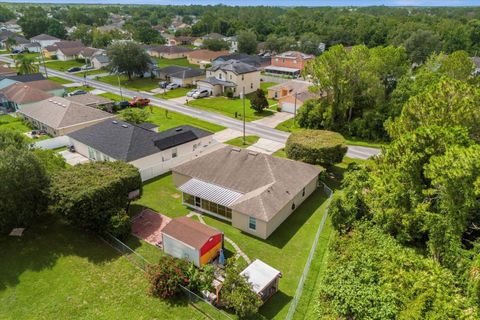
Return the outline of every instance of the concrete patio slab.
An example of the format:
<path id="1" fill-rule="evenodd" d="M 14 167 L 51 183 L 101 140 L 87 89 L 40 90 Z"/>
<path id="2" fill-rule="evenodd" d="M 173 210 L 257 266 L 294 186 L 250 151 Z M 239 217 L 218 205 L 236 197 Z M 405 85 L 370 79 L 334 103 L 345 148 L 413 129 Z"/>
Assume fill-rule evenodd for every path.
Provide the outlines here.
<path id="1" fill-rule="evenodd" d="M 247 149 L 258 152 L 268 154 L 272 154 L 277 151 L 285 147 L 286 146 L 282 143 L 267 139 L 261 138 L 255 144 L 247 148 Z"/>
<path id="2" fill-rule="evenodd" d="M 85 163 L 90 161 L 89 159 L 77 153 L 73 153 L 68 150 L 65 150 L 58 153 L 63 156 L 67 164 L 69 164 L 73 166 L 79 164 Z"/>
<path id="3" fill-rule="evenodd" d="M 253 123 L 259 124 L 272 128 L 274 128 L 279 124 L 289 119 L 293 118 L 294 115 L 290 113 L 284 112 L 276 112 L 272 115 L 258 120 L 253 121 Z"/>

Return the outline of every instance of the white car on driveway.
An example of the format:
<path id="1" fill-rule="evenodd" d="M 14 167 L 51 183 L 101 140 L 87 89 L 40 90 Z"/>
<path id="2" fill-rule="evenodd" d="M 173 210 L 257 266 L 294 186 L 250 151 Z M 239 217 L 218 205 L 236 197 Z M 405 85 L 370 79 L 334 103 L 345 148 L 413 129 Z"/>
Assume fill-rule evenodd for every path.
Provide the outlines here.
<path id="1" fill-rule="evenodd" d="M 194 90 L 189 90 L 191 91 L 187 92 L 186 96 L 188 97 L 192 97 L 198 90 L 199 89 L 192 89 Z"/>
<path id="2" fill-rule="evenodd" d="M 204 89 L 203 90 L 199 90 L 192 95 L 192 97 L 196 99 L 204 97 L 208 97 L 210 94 L 208 90 Z"/>
<path id="3" fill-rule="evenodd" d="M 176 89 L 181 87 L 179 84 L 175 83 L 169 83 L 171 84 L 167 85 L 166 89 L 173 90 L 171 89 Z"/>

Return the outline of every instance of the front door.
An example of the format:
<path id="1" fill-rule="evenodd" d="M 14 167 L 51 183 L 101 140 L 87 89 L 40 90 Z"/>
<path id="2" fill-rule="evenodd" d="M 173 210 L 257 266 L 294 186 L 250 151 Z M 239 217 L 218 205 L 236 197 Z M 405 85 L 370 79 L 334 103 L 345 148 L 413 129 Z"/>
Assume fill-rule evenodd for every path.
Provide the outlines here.
<path id="1" fill-rule="evenodd" d="M 201 207 L 201 198 L 199 197 L 195 197 L 195 201 L 193 202 L 195 202 L 195 206 L 197 207 Z"/>

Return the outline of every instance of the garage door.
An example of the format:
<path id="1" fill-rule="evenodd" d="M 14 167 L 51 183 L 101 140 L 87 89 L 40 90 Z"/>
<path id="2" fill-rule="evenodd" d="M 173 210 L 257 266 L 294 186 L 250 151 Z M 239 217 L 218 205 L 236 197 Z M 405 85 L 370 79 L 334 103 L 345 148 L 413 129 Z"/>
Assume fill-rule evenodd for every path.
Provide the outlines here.
<path id="1" fill-rule="evenodd" d="M 294 113 L 295 111 L 295 104 L 293 103 L 282 103 L 281 106 L 281 111 L 283 112 Z M 297 107 L 297 113 L 298 111 L 298 105 Z"/>
<path id="2" fill-rule="evenodd" d="M 177 85 L 183 86 L 183 80 L 181 78 L 177 78 L 171 77 L 170 79 L 172 83 L 179 84 Z"/>
<path id="3" fill-rule="evenodd" d="M 200 90 L 208 90 L 211 94 L 213 90 L 211 86 L 207 84 L 202 84 L 202 82 L 197 82 L 197 88 Z"/>

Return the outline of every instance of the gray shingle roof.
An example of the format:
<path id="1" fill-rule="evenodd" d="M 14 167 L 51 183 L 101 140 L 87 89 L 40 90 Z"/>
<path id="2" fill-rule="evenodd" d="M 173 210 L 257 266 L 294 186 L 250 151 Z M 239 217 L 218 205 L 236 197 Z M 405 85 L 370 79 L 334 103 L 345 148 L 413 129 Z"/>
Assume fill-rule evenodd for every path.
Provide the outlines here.
<path id="1" fill-rule="evenodd" d="M 177 146 L 212 134 L 213 133 L 187 125 L 178 127 L 158 133 L 120 120 L 107 120 L 102 122 L 74 132 L 69 134 L 68 136 L 109 156 L 114 159 L 129 162 L 157 153 L 163 150 Z"/>
<path id="2" fill-rule="evenodd" d="M 96 55 L 91 59 L 96 59 L 98 62 L 103 63 L 109 63 L 109 59 L 107 55 L 101 54 L 100 55 Z"/>
<path id="3" fill-rule="evenodd" d="M 46 34 L 39 34 L 39 35 L 32 37 L 31 40 L 60 40 L 60 39 L 50 35 Z"/>
<path id="4" fill-rule="evenodd" d="M 249 64 L 236 60 L 229 60 L 227 61 L 213 66 L 208 70 L 215 71 L 220 70 L 233 72 L 236 74 L 243 74 L 258 71 L 258 69 Z"/>
<path id="5" fill-rule="evenodd" d="M 0 80 L 7 78 L 8 79 L 20 82 L 25 82 L 23 83 L 35 81 L 43 80 L 47 79 L 40 73 L 36 73 L 34 74 L 28 74 L 22 75 L 10 76 L 0 77 Z"/>
<path id="6" fill-rule="evenodd" d="M 198 82 L 204 82 L 208 83 L 212 85 L 222 85 L 228 87 L 236 87 L 236 84 L 230 81 L 226 81 L 218 79 L 214 77 L 209 77 L 207 78 L 202 80 L 198 80 Z"/>
<path id="7" fill-rule="evenodd" d="M 185 79 L 195 77 L 201 76 L 205 74 L 205 73 L 203 70 L 194 68 L 187 68 L 187 69 L 174 73 L 170 74 L 170 77 Z"/>

